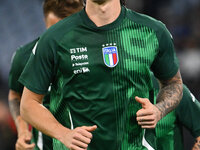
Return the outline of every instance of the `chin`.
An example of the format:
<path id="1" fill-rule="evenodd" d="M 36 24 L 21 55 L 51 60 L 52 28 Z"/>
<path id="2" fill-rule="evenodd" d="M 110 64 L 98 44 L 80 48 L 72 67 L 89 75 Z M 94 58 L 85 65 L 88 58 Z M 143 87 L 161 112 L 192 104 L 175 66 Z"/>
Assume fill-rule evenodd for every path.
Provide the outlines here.
<path id="1" fill-rule="evenodd" d="M 95 3 L 102 4 L 110 0 L 90 0 Z"/>

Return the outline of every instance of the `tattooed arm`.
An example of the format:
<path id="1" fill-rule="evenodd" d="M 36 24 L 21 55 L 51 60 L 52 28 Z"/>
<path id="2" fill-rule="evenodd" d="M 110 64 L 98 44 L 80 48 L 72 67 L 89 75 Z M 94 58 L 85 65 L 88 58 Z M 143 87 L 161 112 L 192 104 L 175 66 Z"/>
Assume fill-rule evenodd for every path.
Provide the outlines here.
<path id="1" fill-rule="evenodd" d="M 164 81 L 160 80 L 161 88 L 159 93 L 157 97 L 157 104 L 155 106 L 161 111 L 159 119 L 163 118 L 163 117 L 174 109 L 175 109 L 178 104 L 179 104 L 181 99 L 182 99 L 182 95 L 183 87 L 182 80 L 179 70 L 176 75 L 172 78 L 170 80 Z"/>
<path id="2" fill-rule="evenodd" d="M 141 109 L 136 113 L 137 117 L 138 124 L 141 125 L 142 128 L 155 128 L 158 121 L 175 108 L 179 103 L 182 97 L 182 90 L 183 86 L 182 85 L 182 81 L 181 76 L 179 71 L 174 77 L 169 80 L 165 81 L 160 81 L 161 87 L 160 91 L 157 97 L 157 104 L 153 105 L 147 98 L 141 98 L 136 96 L 135 99 L 138 102 L 142 105 L 142 109 Z"/>
<path id="3" fill-rule="evenodd" d="M 15 124 L 17 128 L 18 134 L 18 138 L 16 144 L 16 150 L 21 149 L 25 149 L 23 150 L 30 149 L 34 149 L 32 148 L 36 145 L 34 144 L 27 144 L 30 142 L 32 135 L 30 131 L 29 132 L 28 124 L 24 121 L 20 115 L 20 105 L 21 95 L 18 93 L 12 90 L 9 90 L 9 97 L 8 95 L 9 102 L 9 108 L 12 116 L 15 122 Z"/>
<path id="4" fill-rule="evenodd" d="M 11 91 L 10 89 L 8 98 L 9 100 L 9 105 L 10 111 L 15 122 L 17 128 L 18 130 L 19 121 L 17 121 L 21 119 L 19 119 L 20 117 L 20 101 L 21 97 L 20 94 L 12 90 Z"/>

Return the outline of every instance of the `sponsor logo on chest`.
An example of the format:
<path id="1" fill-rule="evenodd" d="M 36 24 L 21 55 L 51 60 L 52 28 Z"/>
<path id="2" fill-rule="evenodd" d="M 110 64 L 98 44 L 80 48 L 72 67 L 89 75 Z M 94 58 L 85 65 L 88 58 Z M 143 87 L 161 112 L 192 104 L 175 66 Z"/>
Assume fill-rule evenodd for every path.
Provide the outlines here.
<path id="1" fill-rule="evenodd" d="M 89 64 L 87 50 L 88 52 L 87 47 L 82 47 L 80 48 L 71 48 L 70 50 L 71 58 L 73 73 L 76 74 L 85 73 L 90 72 L 90 69 L 88 67 Z"/>

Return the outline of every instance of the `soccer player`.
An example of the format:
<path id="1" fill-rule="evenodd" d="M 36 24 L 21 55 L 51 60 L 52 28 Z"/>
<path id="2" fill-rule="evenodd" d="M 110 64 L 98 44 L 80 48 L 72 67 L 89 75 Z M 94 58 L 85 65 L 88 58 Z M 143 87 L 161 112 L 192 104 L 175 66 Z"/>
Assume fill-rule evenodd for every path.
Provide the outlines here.
<path id="1" fill-rule="evenodd" d="M 183 126 L 185 126 L 191 133 L 196 139 L 195 145 L 193 146 L 193 150 L 200 150 L 200 116 L 199 118 L 200 112 L 200 104 L 199 102 L 184 84 L 183 91 L 183 96 L 181 101 L 177 108 L 173 111 L 171 112 L 158 122 L 156 128 L 157 144 L 157 148 L 160 150 L 182 150 L 184 149 L 182 131 Z M 158 93 L 160 88 L 157 79 L 153 76 L 152 75 L 152 79 L 154 87 L 155 96 L 155 98 Z M 156 103 L 156 100 L 154 100 L 154 103 Z"/>
<path id="2" fill-rule="evenodd" d="M 37 46 L 31 55 L 29 60 L 19 80 L 25 87 L 23 92 L 20 111 L 23 118 L 35 127 L 53 138 L 53 149 L 58 150 L 70 149 L 75 150 L 125 150 L 130 149 L 139 150 L 154 149 L 153 136 L 153 130 L 149 130 L 155 128 L 156 124 L 160 119 L 177 106 L 182 96 L 182 81 L 177 65 L 171 36 L 164 25 L 160 22 L 147 16 L 129 10 L 122 5 L 119 0 L 87 0 L 85 9 L 61 21 L 46 32 L 40 39 Z M 149 101 L 151 96 L 153 87 L 151 79 L 150 70 L 152 70 L 161 83 L 162 87 L 157 98 L 158 103 L 154 105 Z M 51 112 L 41 106 L 42 100 L 48 89 L 52 82 L 50 108 Z"/>
<path id="3" fill-rule="evenodd" d="M 51 143 L 51 139 L 49 138 L 45 135 L 43 135 L 43 144 L 38 138 L 38 134 L 37 130 L 33 129 L 33 135 L 32 144 L 29 143 L 32 136 L 30 131 L 29 133 L 28 125 L 21 117 L 19 112 L 20 110 L 20 102 L 23 89 L 23 85 L 18 82 L 18 79 L 24 68 L 29 58 L 31 53 L 34 46 L 38 40 L 39 39 L 37 39 L 33 41 L 22 47 L 21 47 L 17 50 L 12 62 L 12 64 L 9 76 L 9 107 L 16 124 L 18 132 L 18 138 L 16 144 L 16 149 L 18 150 L 33 149 L 35 146 L 35 150 L 40 148 L 45 150 L 49 149 L 50 150 L 52 149 Z M 48 28 L 56 23 L 62 19 L 76 12 L 80 11 L 83 7 L 83 1 L 81 0 L 45 0 L 43 6 L 44 17 L 45 19 L 46 28 Z M 43 105 L 48 108 L 49 108 L 49 95 L 44 98 Z"/>

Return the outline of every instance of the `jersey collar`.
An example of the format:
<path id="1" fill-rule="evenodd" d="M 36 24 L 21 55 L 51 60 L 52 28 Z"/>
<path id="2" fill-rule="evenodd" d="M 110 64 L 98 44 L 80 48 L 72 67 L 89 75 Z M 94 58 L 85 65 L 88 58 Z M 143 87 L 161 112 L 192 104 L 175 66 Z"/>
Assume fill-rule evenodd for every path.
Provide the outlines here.
<path id="1" fill-rule="evenodd" d="M 109 24 L 99 27 L 96 26 L 90 19 L 86 13 L 85 8 L 80 12 L 81 19 L 82 19 L 84 24 L 85 24 L 90 28 L 94 30 L 110 30 L 116 27 L 121 23 L 125 16 L 126 10 L 127 9 L 123 6 L 121 6 L 121 12 L 117 19 L 113 22 Z"/>

